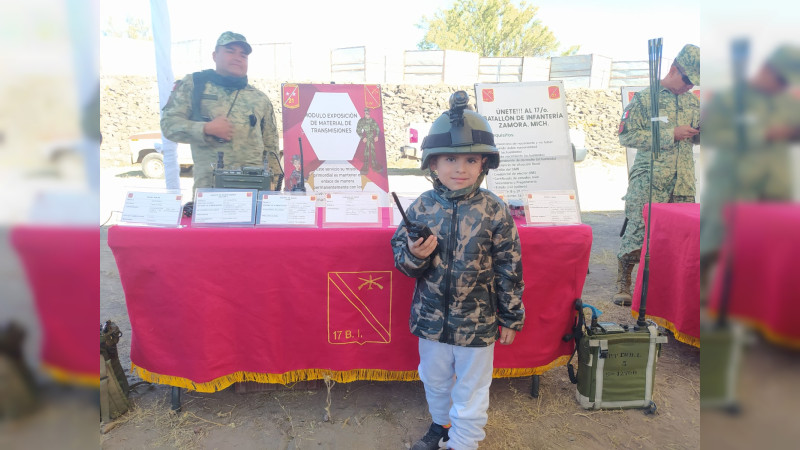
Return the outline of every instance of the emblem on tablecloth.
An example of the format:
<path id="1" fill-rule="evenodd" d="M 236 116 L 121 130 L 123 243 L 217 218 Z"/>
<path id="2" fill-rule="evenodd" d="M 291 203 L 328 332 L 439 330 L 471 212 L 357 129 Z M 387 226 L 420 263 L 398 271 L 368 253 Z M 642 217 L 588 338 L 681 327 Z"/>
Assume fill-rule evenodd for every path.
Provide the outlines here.
<path id="1" fill-rule="evenodd" d="M 333 344 L 391 343 L 391 313 L 392 271 L 365 271 L 363 272 L 328 272 L 328 343 Z"/>

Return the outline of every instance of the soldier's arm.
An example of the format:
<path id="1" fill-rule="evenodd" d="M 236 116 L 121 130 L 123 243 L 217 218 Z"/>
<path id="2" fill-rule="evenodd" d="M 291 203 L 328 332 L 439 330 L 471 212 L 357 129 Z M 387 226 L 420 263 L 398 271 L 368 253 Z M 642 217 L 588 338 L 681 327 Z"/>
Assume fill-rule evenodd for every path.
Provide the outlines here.
<path id="1" fill-rule="evenodd" d="M 207 138 L 203 130 L 205 122 L 191 121 L 191 103 L 193 86 L 192 76 L 190 75 L 177 82 L 164 109 L 160 123 L 163 135 L 168 139 L 177 142 L 195 144 L 201 144 L 205 142 Z"/>
<path id="2" fill-rule="evenodd" d="M 279 161 L 279 150 L 277 125 L 273 107 L 270 101 L 265 94 L 266 110 L 264 116 L 261 122 L 261 130 L 263 143 L 269 168 L 277 177 L 281 172 Z"/>

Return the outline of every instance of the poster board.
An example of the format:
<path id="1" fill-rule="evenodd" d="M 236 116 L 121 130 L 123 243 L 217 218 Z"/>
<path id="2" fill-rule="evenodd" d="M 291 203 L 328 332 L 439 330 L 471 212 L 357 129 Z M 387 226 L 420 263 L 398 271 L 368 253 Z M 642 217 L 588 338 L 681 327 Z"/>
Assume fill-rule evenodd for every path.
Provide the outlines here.
<path id="1" fill-rule="evenodd" d="M 284 148 L 284 167 L 287 188 L 301 177 L 292 173 L 300 170 L 300 144 L 302 143 L 302 177 L 304 184 L 311 188 L 321 203 L 326 193 L 347 191 L 375 193 L 379 195 L 381 206 L 388 206 L 388 178 L 383 121 L 381 85 L 341 84 L 285 84 L 281 87 Z"/>
<path id="2" fill-rule="evenodd" d="M 562 81 L 548 81 L 544 82 L 496 83 L 475 84 L 477 111 L 489 121 L 500 154 L 500 166 L 487 175 L 488 188 L 497 194 L 503 194 L 506 200 L 525 201 L 529 192 L 545 190 L 577 190 L 573 159 L 570 147 L 567 115 Z"/>

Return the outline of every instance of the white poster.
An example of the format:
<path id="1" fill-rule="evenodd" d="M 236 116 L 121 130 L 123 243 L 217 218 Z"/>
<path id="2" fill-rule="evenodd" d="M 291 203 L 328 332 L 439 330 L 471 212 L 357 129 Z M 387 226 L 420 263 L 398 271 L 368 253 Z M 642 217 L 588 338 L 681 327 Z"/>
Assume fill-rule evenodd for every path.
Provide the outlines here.
<path id="1" fill-rule="evenodd" d="M 545 190 L 577 190 L 572 154 L 569 139 L 567 116 L 562 81 L 489 84 L 475 84 L 477 110 L 480 114 L 487 118 L 494 134 L 495 143 L 500 153 L 500 167 L 490 171 L 487 180 L 489 189 L 509 200 L 525 201 L 527 193 Z"/>

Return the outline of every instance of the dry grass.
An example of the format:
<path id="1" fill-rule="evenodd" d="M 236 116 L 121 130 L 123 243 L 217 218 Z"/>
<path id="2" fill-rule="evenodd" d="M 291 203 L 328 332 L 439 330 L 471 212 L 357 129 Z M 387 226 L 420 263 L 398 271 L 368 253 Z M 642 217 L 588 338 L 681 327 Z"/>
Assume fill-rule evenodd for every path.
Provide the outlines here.
<path id="1" fill-rule="evenodd" d="M 217 421 L 201 417 L 193 412 L 172 412 L 165 396 L 149 403 L 133 400 L 132 406 L 127 413 L 113 422 L 114 426 L 129 424 L 137 428 L 144 428 L 155 430 L 157 437 L 151 442 L 152 446 L 160 448 L 195 449 L 201 447 L 201 443 L 211 429 L 218 427 L 236 428 L 236 424 L 232 421 L 226 420 L 231 418 L 234 407 L 227 411 L 218 411 L 216 415 Z M 184 408 L 192 401 L 184 402 Z"/>
<path id="2" fill-rule="evenodd" d="M 593 264 L 613 266 L 617 266 L 617 259 L 616 254 L 612 251 L 607 249 L 603 249 L 598 251 L 592 252 L 590 258 L 590 263 Z"/>

